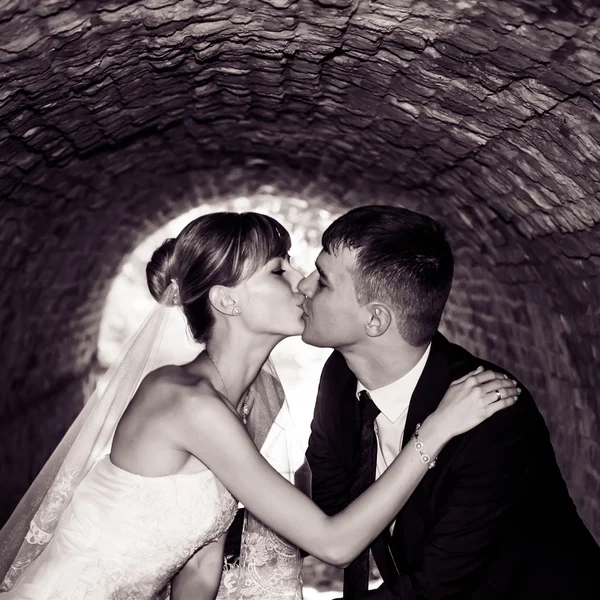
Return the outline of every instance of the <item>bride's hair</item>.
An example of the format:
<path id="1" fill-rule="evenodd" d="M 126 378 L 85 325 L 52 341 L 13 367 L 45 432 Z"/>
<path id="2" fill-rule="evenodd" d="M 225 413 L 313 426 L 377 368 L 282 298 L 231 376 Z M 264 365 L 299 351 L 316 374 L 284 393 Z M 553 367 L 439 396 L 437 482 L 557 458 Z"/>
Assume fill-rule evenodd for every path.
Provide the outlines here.
<path id="1" fill-rule="evenodd" d="M 231 287 L 237 285 L 273 258 L 287 256 L 291 243 L 289 232 L 272 217 L 252 212 L 241 213 L 219 212 L 202 216 L 189 223 L 176 238 L 167 239 L 153 254 L 146 268 L 147 281 L 150 293 L 158 301 L 173 279 L 177 282 L 179 289 L 179 299 L 193 336 L 199 343 L 209 339 L 214 320 L 208 295 L 210 289 L 216 285 Z"/>

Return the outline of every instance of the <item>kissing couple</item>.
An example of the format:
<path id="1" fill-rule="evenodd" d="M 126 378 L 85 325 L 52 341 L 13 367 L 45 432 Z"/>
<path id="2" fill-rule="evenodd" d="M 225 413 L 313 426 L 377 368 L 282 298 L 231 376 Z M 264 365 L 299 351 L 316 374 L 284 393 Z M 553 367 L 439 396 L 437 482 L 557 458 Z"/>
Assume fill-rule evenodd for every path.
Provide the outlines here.
<path id="1" fill-rule="evenodd" d="M 199 217 L 157 249 L 147 267 L 148 287 L 158 304 L 96 390 L 0 534 L 2 600 L 116 600 L 301 599 L 301 552 L 344 568 L 344 599 L 598 599 L 600 594 L 593 566 L 600 566 L 600 550 L 578 516 L 557 465 L 545 423 L 527 389 L 511 374 L 449 342 L 437 331 L 453 279 L 453 255 L 440 226 L 432 219 L 401 207 L 365 206 L 344 214 L 325 231 L 315 271 L 304 278 L 289 262 L 290 234 L 275 219 L 256 213 L 217 213 Z M 323 369 L 306 458 L 311 476 L 310 489 L 298 490 L 288 469 L 284 393 L 268 356 L 281 339 L 299 334 L 307 344 L 334 349 Z M 188 365 L 152 368 L 166 316 L 174 308 L 182 310 L 194 339 L 206 346 Z M 223 570 L 224 539 L 241 502 L 246 510 L 239 565 Z M 370 551 L 385 581 L 377 590 L 367 590 Z"/>

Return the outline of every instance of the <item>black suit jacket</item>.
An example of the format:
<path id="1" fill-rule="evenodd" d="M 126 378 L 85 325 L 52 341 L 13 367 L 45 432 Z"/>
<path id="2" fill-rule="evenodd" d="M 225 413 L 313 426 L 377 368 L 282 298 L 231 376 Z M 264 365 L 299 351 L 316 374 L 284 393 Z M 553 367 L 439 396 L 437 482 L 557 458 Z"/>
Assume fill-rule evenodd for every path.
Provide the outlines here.
<path id="1" fill-rule="evenodd" d="M 600 586 L 591 569 L 600 567 L 600 549 L 578 516 L 557 465 L 546 426 L 529 392 L 521 385 L 523 392 L 515 405 L 499 412 L 474 429 L 450 441 L 439 455 L 436 466 L 428 472 L 397 517 L 393 536 L 381 536 L 370 546 L 385 583 L 376 597 L 410 600 L 441 599 L 505 600 L 509 598 L 600 600 Z M 307 455 L 313 478 L 312 498 L 327 514 L 335 514 L 348 505 L 359 427 L 355 377 L 340 353 L 334 352 L 326 363 L 322 373 Z M 427 363 L 410 402 L 402 445 L 407 444 L 417 425 L 436 409 L 451 382 L 481 365 L 505 373 L 501 368 L 476 358 L 461 347 L 451 344 L 440 334 L 436 334 Z"/>

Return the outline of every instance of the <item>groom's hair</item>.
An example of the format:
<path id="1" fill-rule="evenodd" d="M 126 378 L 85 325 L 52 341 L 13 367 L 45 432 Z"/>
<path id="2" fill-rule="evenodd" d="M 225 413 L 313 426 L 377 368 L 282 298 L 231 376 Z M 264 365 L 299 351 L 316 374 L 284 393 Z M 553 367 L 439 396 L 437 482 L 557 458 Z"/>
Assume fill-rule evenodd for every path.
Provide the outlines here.
<path id="1" fill-rule="evenodd" d="M 454 267 L 453 255 L 441 226 L 432 218 L 405 208 L 391 206 L 373 205 L 353 209 L 333 222 L 323 234 L 322 243 L 326 252 L 335 254 L 339 249 L 346 248 L 356 251 L 356 266 L 352 273 L 357 300 L 361 306 L 373 300 L 387 303 L 395 312 L 399 333 L 406 342 L 414 346 L 424 345 L 430 341 L 437 330 L 451 289 Z"/>

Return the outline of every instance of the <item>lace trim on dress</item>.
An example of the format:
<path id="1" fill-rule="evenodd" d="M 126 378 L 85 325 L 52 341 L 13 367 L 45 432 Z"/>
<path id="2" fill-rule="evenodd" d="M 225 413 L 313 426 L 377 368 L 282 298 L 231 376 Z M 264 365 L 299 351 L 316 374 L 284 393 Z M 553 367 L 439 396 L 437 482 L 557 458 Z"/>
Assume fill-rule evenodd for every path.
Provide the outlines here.
<path id="1" fill-rule="evenodd" d="M 246 513 L 242 549 L 239 564 L 227 565 L 223 572 L 217 600 L 302 600 L 302 562 L 298 548 L 282 538 L 248 513 Z"/>

